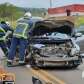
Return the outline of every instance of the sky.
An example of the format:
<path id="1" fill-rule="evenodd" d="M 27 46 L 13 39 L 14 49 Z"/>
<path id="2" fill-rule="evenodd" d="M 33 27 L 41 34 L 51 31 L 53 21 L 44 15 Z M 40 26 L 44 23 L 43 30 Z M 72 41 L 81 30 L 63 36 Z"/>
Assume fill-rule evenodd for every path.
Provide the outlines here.
<path id="1" fill-rule="evenodd" d="M 27 7 L 32 8 L 30 7 L 35 8 L 49 8 L 50 6 L 50 0 L 0 0 L 0 4 L 7 2 L 8 2 L 17 6 L 22 7 Z M 67 5 L 76 4 L 84 4 L 84 0 L 51 0 L 52 2 L 52 7 L 58 7 Z"/>

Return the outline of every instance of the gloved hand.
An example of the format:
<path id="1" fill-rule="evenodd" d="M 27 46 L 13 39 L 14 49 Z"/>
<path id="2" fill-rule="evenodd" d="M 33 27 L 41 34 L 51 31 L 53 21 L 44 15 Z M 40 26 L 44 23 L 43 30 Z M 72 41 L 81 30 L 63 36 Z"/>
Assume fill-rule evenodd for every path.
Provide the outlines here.
<path id="1" fill-rule="evenodd" d="M 6 32 L 5 37 L 7 37 L 13 32 L 11 31 L 7 31 L 7 34 Z"/>
<path id="2" fill-rule="evenodd" d="M 6 42 L 8 37 L 8 36 L 13 32 L 9 31 L 4 35 L 6 36 L 3 36 L 3 41 Z"/>

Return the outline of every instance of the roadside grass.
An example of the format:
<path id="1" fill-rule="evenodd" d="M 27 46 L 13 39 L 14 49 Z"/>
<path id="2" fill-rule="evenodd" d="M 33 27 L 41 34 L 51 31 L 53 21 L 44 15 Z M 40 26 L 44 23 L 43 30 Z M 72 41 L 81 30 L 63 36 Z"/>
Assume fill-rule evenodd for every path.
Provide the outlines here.
<path id="1" fill-rule="evenodd" d="M 75 22 L 77 26 L 84 25 L 84 16 L 77 16 Z"/>

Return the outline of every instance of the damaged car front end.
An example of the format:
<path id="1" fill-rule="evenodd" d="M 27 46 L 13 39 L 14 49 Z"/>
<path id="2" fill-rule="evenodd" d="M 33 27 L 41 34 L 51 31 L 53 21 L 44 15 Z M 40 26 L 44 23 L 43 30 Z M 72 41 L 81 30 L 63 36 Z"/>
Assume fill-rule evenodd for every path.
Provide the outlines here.
<path id="1" fill-rule="evenodd" d="M 47 66 L 63 66 L 72 67 L 76 67 L 82 63 L 82 59 L 80 55 L 80 49 L 79 47 L 71 37 L 73 36 L 74 32 L 74 24 L 72 22 L 65 20 L 42 20 L 44 21 L 40 21 L 36 22 L 35 26 L 32 30 L 32 35 L 30 39 L 30 49 L 29 49 L 30 51 L 29 56 L 31 61 L 30 62 L 31 65 L 34 66 L 42 67 Z M 56 35 L 53 35 L 54 34 Z"/>

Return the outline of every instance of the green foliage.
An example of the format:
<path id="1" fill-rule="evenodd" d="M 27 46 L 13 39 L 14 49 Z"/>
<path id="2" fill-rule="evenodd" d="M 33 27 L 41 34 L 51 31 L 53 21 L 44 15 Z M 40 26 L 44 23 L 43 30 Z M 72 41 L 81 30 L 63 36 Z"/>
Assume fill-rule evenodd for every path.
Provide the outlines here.
<path id="1" fill-rule="evenodd" d="M 24 13 L 30 11 L 31 12 L 33 16 L 42 16 L 43 13 L 48 11 L 46 10 L 48 9 L 40 8 L 27 8 L 17 7 L 9 3 L 3 3 L 5 4 L 0 4 L 0 20 L 12 20 L 10 21 L 15 20 L 16 20 L 24 15 Z"/>
<path id="2" fill-rule="evenodd" d="M 76 20 L 75 24 L 76 22 L 76 26 L 84 25 L 84 16 L 77 16 L 75 22 Z"/>
<path id="3" fill-rule="evenodd" d="M 9 3 L 3 3 L 5 4 L 0 4 L 0 21 L 5 20 L 6 21 L 10 21 L 11 24 L 14 29 L 16 25 L 16 20 L 22 17 L 23 17 L 24 13 L 29 11 L 30 12 L 31 12 L 33 16 L 43 16 L 43 13 L 47 12 L 47 9 L 41 8 L 27 8 L 17 7 Z"/>
<path id="4" fill-rule="evenodd" d="M 24 13 L 27 12 L 31 12 L 33 16 L 42 16 L 44 15 L 42 14 L 47 12 L 47 9 L 43 8 L 21 8 L 20 6 L 19 10 L 23 11 Z"/>
<path id="5" fill-rule="evenodd" d="M 19 8 L 13 5 L 8 3 L 3 3 L 5 4 L 1 4 L 0 7 L 0 17 L 2 21 L 2 19 L 6 20 L 10 20 L 15 19 L 13 20 L 20 18 L 22 16 L 23 12 L 18 9 Z"/>
<path id="6" fill-rule="evenodd" d="M 47 9 L 41 8 L 31 8 L 33 9 L 29 9 L 33 16 L 43 16 L 43 14 L 47 12 Z"/>

